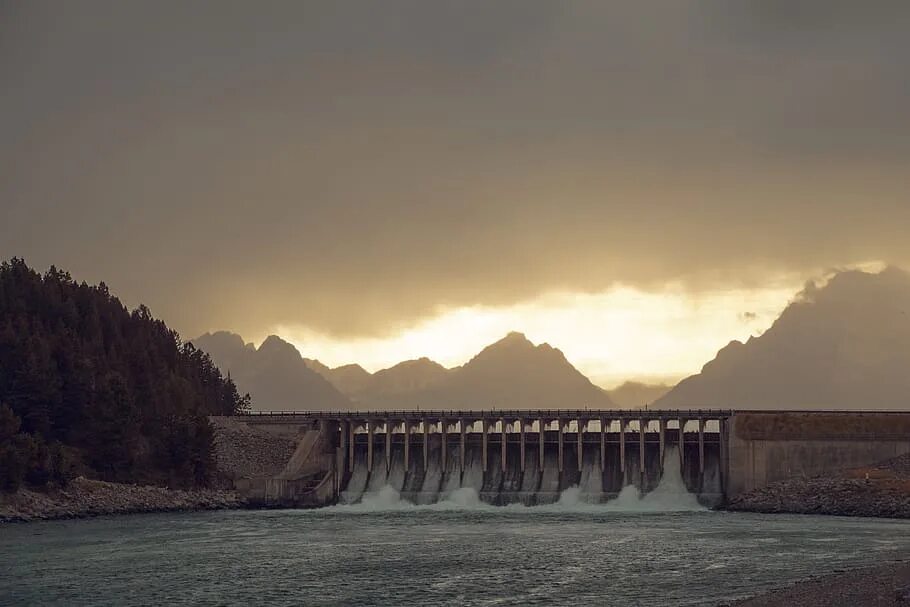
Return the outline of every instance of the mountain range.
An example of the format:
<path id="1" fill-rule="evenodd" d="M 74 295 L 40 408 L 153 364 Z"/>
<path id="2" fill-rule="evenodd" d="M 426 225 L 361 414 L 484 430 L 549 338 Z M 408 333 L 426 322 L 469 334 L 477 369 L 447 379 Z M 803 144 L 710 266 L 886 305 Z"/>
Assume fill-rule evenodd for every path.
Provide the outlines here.
<path id="1" fill-rule="evenodd" d="M 355 364 L 331 368 L 314 359 L 303 358 L 294 346 L 272 335 L 258 349 L 235 334 L 224 332 L 204 335 L 192 342 L 210 354 L 217 365 L 234 379 L 240 390 L 252 394 L 255 409 L 324 409 L 342 407 L 365 409 L 462 408 L 636 408 L 648 404 L 653 408 L 785 408 L 794 409 L 847 408 L 896 409 L 910 406 L 910 273 L 890 267 L 877 275 L 853 270 L 837 273 L 825 283 L 808 283 L 767 331 L 744 342 L 732 341 L 697 373 L 673 387 L 629 382 L 609 392 L 598 387 L 572 366 L 560 351 L 547 344 L 534 345 L 521 333 L 512 333 L 481 351 L 464 365 L 449 369 L 427 358 L 412 360 L 372 373 Z"/>
<path id="2" fill-rule="evenodd" d="M 236 382 L 240 391 L 251 393 L 254 408 L 266 410 L 319 409 L 354 407 L 361 409 L 453 409 L 459 407 L 532 409 L 541 408 L 602 408 L 615 406 L 607 392 L 595 385 L 568 362 L 562 352 L 546 344 L 535 345 L 520 333 L 512 333 L 484 349 L 464 365 L 450 369 L 426 358 L 406 361 L 371 374 L 357 364 L 331 368 L 316 360 L 303 358 L 294 346 L 275 336 L 268 337 L 258 349 L 235 334 L 223 331 L 203 335 L 193 341 L 194 345 L 210 354 L 215 363 Z"/>
<path id="3" fill-rule="evenodd" d="M 352 402 L 319 373 L 309 368 L 295 347 L 276 336 L 270 336 L 257 348 L 243 340 L 239 335 L 223 331 L 203 335 L 191 341 L 196 347 L 208 353 L 217 366 L 234 381 L 241 393 L 250 393 L 252 400 L 253 408 L 261 410 L 294 410 L 303 409 L 324 410 L 353 407 Z"/>

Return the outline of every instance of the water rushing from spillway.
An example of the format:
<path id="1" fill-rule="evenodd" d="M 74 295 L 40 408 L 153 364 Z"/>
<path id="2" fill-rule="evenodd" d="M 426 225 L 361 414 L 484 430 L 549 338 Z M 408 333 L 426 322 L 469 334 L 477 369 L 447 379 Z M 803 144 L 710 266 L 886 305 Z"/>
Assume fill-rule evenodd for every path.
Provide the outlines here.
<path id="1" fill-rule="evenodd" d="M 342 508 L 364 511 L 403 510 L 419 507 L 438 509 L 490 508 L 495 506 L 547 508 L 551 510 L 579 510 L 602 509 L 608 511 L 642 512 L 665 511 L 695 511 L 704 509 L 695 494 L 689 491 L 683 479 L 677 450 L 671 447 L 666 451 L 662 473 L 655 488 L 645 492 L 635 485 L 627 484 L 615 496 L 604 491 L 604 475 L 598 462 L 585 460 L 576 483 L 560 490 L 561 477 L 556 460 L 546 459 L 543 473 L 537 471 L 534 458 L 524 473 L 514 467 L 503 471 L 497 467 L 489 468 L 485 475 L 480 460 L 469 458 L 463 475 L 456 461 L 449 460 L 444 470 L 438 458 L 431 456 L 426 472 L 409 477 L 403 466 L 403 458 L 393 458 L 388 473 L 383 464 L 371 473 L 359 460 L 341 497 Z M 499 491 L 491 491 L 489 487 L 496 487 Z"/>

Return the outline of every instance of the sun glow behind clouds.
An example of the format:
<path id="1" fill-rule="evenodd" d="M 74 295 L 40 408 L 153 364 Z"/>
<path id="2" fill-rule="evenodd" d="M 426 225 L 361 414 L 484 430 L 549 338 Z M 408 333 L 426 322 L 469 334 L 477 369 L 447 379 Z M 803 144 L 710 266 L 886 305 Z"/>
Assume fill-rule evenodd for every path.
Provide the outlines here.
<path id="1" fill-rule="evenodd" d="M 599 385 L 610 387 L 627 380 L 654 381 L 674 381 L 696 372 L 733 338 L 743 340 L 768 328 L 793 296 L 799 285 L 789 284 L 748 290 L 726 290 L 695 294 L 674 286 L 655 293 L 622 286 L 597 294 L 553 293 L 514 305 L 502 307 L 479 306 L 440 310 L 436 316 L 385 338 L 338 339 L 298 326 L 277 326 L 273 332 L 293 343 L 305 357 L 316 358 L 330 367 L 355 362 L 373 372 L 405 360 L 426 356 L 448 367 L 463 364 L 481 349 L 512 331 L 520 331 L 535 343 L 546 342 L 564 351 L 568 360 Z"/>

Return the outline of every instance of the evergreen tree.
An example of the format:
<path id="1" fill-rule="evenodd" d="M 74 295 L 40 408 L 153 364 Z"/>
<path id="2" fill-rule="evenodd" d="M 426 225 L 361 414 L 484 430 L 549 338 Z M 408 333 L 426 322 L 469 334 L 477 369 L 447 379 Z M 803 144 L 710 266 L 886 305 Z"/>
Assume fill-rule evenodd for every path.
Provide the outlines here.
<path id="1" fill-rule="evenodd" d="M 109 291 L 105 283 L 95 286 L 75 282 L 69 274 L 52 266 L 43 276 L 30 269 L 22 258 L 0 263 L 0 403 L 0 466 L 0 490 L 16 489 L 23 481 L 33 485 L 63 482 L 78 469 L 105 480 L 147 482 L 187 487 L 208 482 L 214 470 L 211 431 L 206 418 L 210 415 L 232 415 L 249 408 L 249 395 L 241 397 L 231 379 L 223 377 L 208 355 L 187 344 L 144 306 L 130 312 Z"/>

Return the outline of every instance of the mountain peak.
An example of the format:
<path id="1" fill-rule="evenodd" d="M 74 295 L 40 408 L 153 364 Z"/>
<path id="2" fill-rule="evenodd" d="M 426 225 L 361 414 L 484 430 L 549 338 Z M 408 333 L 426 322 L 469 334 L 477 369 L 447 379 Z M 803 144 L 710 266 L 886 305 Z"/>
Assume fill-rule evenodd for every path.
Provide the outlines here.
<path id="1" fill-rule="evenodd" d="M 287 356 L 297 359 L 303 359 L 296 347 L 276 335 L 269 335 L 258 348 L 258 352 L 261 354 Z"/>
<path id="2" fill-rule="evenodd" d="M 245 342 L 241 336 L 233 332 L 221 330 L 222 331 L 208 332 L 190 341 L 190 342 L 203 349 L 199 344 L 217 344 L 223 347 L 241 349 L 253 346 Z"/>
<path id="3" fill-rule="evenodd" d="M 505 337 L 500 340 L 500 343 L 516 343 L 529 344 L 533 345 L 531 341 L 522 333 L 517 331 L 510 331 Z"/>
<path id="4" fill-rule="evenodd" d="M 481 353 L 488 351 L 507 350 L 535 350 L 535 346 L 523 333 L 512 331 L 502 338 L 486 347 Z"/>
<path id="5" fill-rule="evenodd" d="M 293 345 L 274 335 L 269 336 L 258 348 L 246 343 L 239 335 L 224 331 L 206 334 L 192 341 L 196 346 L 210 355 L 214 363 L 225 373 L 229 372 L 241 393 L 248 392 L 252 396 L 254 408 L 266 410 L 314 409 L 347 408 L 351 402 L 316 371 L 310 368 Z"/>

